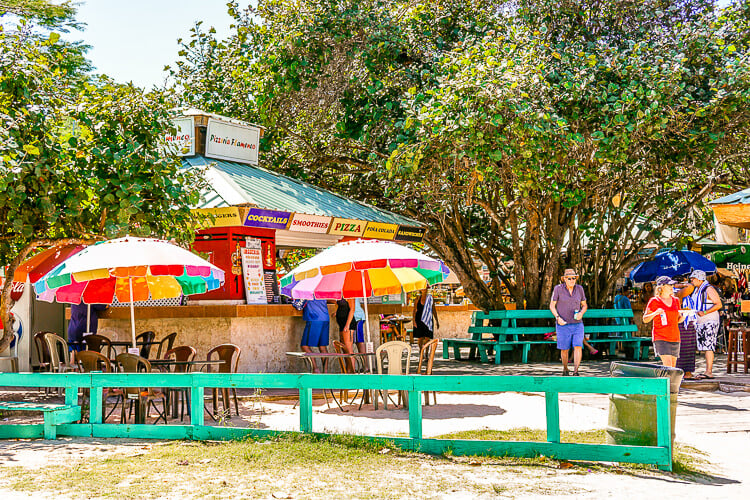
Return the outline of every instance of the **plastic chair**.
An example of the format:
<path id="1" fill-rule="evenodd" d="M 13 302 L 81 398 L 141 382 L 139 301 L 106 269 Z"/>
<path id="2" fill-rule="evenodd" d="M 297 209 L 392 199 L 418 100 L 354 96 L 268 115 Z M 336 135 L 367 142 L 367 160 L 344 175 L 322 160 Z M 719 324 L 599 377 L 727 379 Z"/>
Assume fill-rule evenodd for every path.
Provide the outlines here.
<path id="1" fill-rule="evenodd" d="M 180 404 L 180 421 L 183 420 L 186 407 L 187 407 L 187 413 L 190 417 L 190 388 L 166 388 L 168 407 L 176 396 Z M 180 362 L 190 362 L 194 360 L 197 351 L 191 346 L 180 346 L 167 350 L 163 359 L 173 359 Z M 191 371 L 191 365 L 174 365 L 173 373 L 186 373 Z M 173 417 L 177 416 L 175 410 Z"/>
<path id="2" fill-rule="evenodd" d="M 44 337 L 50 356 L 50 371 L 62 373 L 74 371 L 79 371 L 79 366 L 70 363 L 70 355 L 66 341 L 58 335 L 53 333 L 47 332 Z"/>
<path id="3" fill-rule="evenodd" d="M 398 338 L 398 333 L 396 330 L 395 326 L 385 318 L 389 315 L 381 314 L 379 315 L 380 325 L 380 343 L 383 344 L 394 339 Z"/>
<path id="4" fill-rule="evenodd" d="M 233 344 L 222 344 L 211 349 L 207 355 L 207 360 L 212 362 L 214 354 L 218 360 L 224 360 L 224 363 L 219 365 L 217 371 L 219 373 L 236 373 L 241 351 L 239 347 Z M 221 388 L 224 407 L 224 411 L 231 415 L 229 400 L 229 388 Z M 213 387 L 212 392 L 213 411 L 216 416 L 218 404 L 218 389 Z M 239 415 L 237 395 L 235 388 L 231 388 L 234 398 L 236 414 Z M 207 365 L 207 371 L 211 371 L 211 367 Z"/>
<path id="5" fill-rule="evenodd" d="M 154 423 L 158 423 L 159 419 L 163 419 L 166 425 L 167 421 L 166 412 L 167 408 L 165 395 L 162 391 L 154 389 L 150 387 L 143 391 L 139 388 L 129 387 L 123 389 L 124 398 L 131 402 L 130 409 L 132 413 L 132 404 L 134 400 L 140 399 L 142 405 L 145 403 L 146 407 L 142 409 L 147 417 L 149 407 L 153 407 L 159 416 L 157 418 Z M 121 366 L 123 372 L 128 373 L 151 372 L 151 365 L 149 361 L 143 357 L 127 353 L 117 355 L 116 362 Z M 160 412 L 154 401 L 160 399 L 162 400 L 163 410 L 164 411 Z M 121 415 L 121 423 L 125 423 L 125 405 L 123 404 Z"/>
<path id="6" fill-rule="evenodd" d="M 423 345 L 420 351 L 418 369 L 417 373 L 424 375 L 431 375 L 436 351 L 439 340 L 437 339 L 433 339 Z M 425 404 L 429 406 L 429 394 L 432 393 L 435 406 L 436 404 L 436 391 L 424 391 Z"/>
<path id="7" fill-rule="evenodd" d="M 142 342 L 143 344 L 140 348 L 140 356 L 145 359 L 149 359 L 152 344 L 155 338 L 155 333 L 152 331 L 146 331 L 141 333 L 136 336 L 136 344 Z"/>
<path id="8" fill-rule="evenodd" d="M 93 350 L 79 351 L 77 357 L 77 362 L 80 368 L 81 372 L 87 373 L 95 371 L 100 371 L 106 373 L 111 372 L 111 360 L 99 352 Z M 102 422 L 105 422 L 114 412 L 118 404 L 123 402 L 123 390 L 115 388 L 103 388 L 103 393 Z M 109 413 L 106 413 L 106 401 L 111 395 L 117 398 L 114 405 Z M 88 389 L 84 389 L 84 399 L 87 399 L 88 393 Z"/>
<path id="9" fill-rule="evenodd" d="M 39 371 L 50 371 L 50 365 L 51 367 L 49 350 L 46 342 L 44 339 L 45 335 L 52 332 L 41 331 L 34 334 L 33 339 L 39 363 L 38 367 Z"/>
<path id="10" fill-rule="evenodd" d="M 111 343 L 110 339 L 102 335 L 96 334 L 83 336 L 83 341 L 86 345 L 87 351 L 94 351 L 102 354 L 109 359 L 113 361 L 113 353 L 116 353 Z M 106 352 L 102 351 L 106 348 Z"/>
<path id="11" fill-rule="evenodd" d="M 178 332 L 173 332 L 163 338 L 159 343 L 157 349 L 156 359 L 162 359 L 162 356 L 165 355 L 164 359 L 166 359 L 166 353 L 172 349 Z"/>
<path id="12" fill-rule="evenodd" d="M 409 374 L 411 350 L 410 344 L 400 341 L 391 341 L 380 346 L 375 350 L 378 374 L 383 374 L 383 353 L 387 361 L 387 375 L 396 375 Z M 407 399 L 404 391 L 399 391 L 399 405 L 403 400 L 404 406 L 407 406 Z M 374 409 L 378 410 L 378 396 L 373 394 Z M 387 410 L 388 392 L 387 389 L 383 398 L 384 406 Z M 382 396 L 382 391 L 378 391 Z"/>
<path id="13" fill-rule="evenodd" d="M 18 352 L 19 336 L 17 332 L 13 332 L 14 339 L 12 351 L 13 350 L 12 355 L 0 357 L 0 362 L 8 361 L 10 363 L 12 372 L 19 372 L 18 363 Z M 10 346 L 8 349 L 11 350 Z"/>

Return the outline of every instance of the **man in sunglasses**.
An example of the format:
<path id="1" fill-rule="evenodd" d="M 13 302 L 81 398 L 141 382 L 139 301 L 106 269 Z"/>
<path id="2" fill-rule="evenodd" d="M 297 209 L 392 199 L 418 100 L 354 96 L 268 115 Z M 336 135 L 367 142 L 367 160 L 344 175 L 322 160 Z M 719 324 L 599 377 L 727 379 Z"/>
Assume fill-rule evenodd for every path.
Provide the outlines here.
<path id="1" fill-rule="evenodd" d="M 587 309 L 586 297 L 583 288 L 576 283 L 578 275 L 574 269 L 566 269 L 562 277 L 562 283 L 554 287 L 549 308 L 556 320 L 556 326 L 557 346 L 561 353 L 563 368 L 563 376 L 571 375 L 568 368 L 569 350 L 573 349 L 574 376 L 579 376 L 578 371 L 582 356 L 582 348 L 584 340 L 584 330 L 582 318 Z"/>

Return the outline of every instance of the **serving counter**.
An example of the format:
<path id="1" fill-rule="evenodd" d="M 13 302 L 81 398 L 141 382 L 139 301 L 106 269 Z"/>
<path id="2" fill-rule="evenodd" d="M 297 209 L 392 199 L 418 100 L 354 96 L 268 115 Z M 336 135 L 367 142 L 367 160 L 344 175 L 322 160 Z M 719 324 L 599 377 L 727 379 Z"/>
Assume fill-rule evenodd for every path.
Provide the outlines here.
<path id="1" fill-rule="evenodd" d="M 135 332 L 155 331 L 157 341 L 172 332 L 177 332 L 176 345 L 190 345 L 197 350 L 196 359 L 204 359 L 210 348 L 223 343 L 233 343 L 242 349 L 238 370 L 242 372 L 261 373 L 276 373 L 298 371 L 298 367 L 285 356 L 286 351 L 298 351 L 304 325 L 301 312 L 288 305 L 269 304 L 265 305 L 196 305 L 165 307 L 135 307 Z M 438 306 L 437 311 L 441 328 L 436 333 L 436 338 L 466 337 L 474 306 L 457 305 L 453 306 Z M 99 332 L 115 340 L 130 340 L 130 310 L 126 307 L 108 309 L 99 314 Z M 379 345 L 379 314 L 401 314 L 412 317 L 412 306 L 371 304 L 369 308 L 369 320 L 371 335 L 375 348 Z M 335 319 L 336 305 L 329 305 L 330 322 L 330 351 L 334 340 L 339 340 L 338 329 Z"/>

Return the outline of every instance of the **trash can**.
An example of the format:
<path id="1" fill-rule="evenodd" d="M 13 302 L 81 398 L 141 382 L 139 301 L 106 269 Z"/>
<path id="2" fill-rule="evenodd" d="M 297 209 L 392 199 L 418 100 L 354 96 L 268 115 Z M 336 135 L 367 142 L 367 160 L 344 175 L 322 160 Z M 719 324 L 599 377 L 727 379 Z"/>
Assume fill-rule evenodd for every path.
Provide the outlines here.
<path id="1" fill-rule="evenodd" d="M 657 446 L 657 421 L 656 396 L 650 395 L 628 394 L 611 394 L 609 398 L 610 404 L 607 430 L 607 444 L 653 446 Z M 610 366 L 610 377 L 630 377 L 653 378 L 670 377 L 670 405 L 671 439 L 674 444 L 675 419 L 677 404 L 677 396 L 684 372 L 680 369 L 655 364 L 620 362 L 613 362 Z"/>

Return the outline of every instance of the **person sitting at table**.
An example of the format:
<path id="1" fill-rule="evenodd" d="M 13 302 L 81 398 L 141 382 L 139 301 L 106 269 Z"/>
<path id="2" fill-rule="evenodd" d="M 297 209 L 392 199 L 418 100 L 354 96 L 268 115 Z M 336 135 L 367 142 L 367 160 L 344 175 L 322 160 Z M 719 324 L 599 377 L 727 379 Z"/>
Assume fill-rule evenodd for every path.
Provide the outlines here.
<path id="1" fill-rule="evenodd" d="M 293 302 L 294 307 L 303 311 L 303 318 L 306 324 L 301 341 L 301 347 L 304 352 L 309 353 L 313 353 L 312 348 L 317 348 L 322 353 L 328 353 L 330 319 L 326 300 L 303 300 Z M 316 363 L 313 362 L 313 373 L 320 373 Z M 322 366 L 325 368 L 325 361 Z"/>
<path id="2" fill-rule="evenodd" d="M 68 326 L 67 335 L 68 348 L 71 354 L 71 363 L 75 363 L 76 352 L 85 350 L 82 344 L 83 333 L 97 333 L 98 327 L 98 312 L 106 309 L 106 305 L 102 304 L 86 304 L 82 302 L 80 304 L 71 304 L 71 314 Z"/>
<path id="3" fill-rule="evenodd" d="M 428 292 L 431 285 L 427 284 L 427 286 L 416 296 L 413 309 L 414 327 L 413 333 L 414 337 L 418 339 L 419 350 L 434 337 L 433 326 L 439 329 L 439 322 L 433 298 Z"/>
<path id="4" fill-rule="evenodd" d="M 342 299 L 337 300 L 337 306 L 336 319 L 338 324 L 341 341 L 347 354 L 352 354 L 354 343 L 356 343 L 358 353 L 365 353 L 364 334 L 364 312 L 361 301 L 363 299 Z M 353 374 L 355 371 L 354 360 L 350 357 L 347 361 Z"/>

